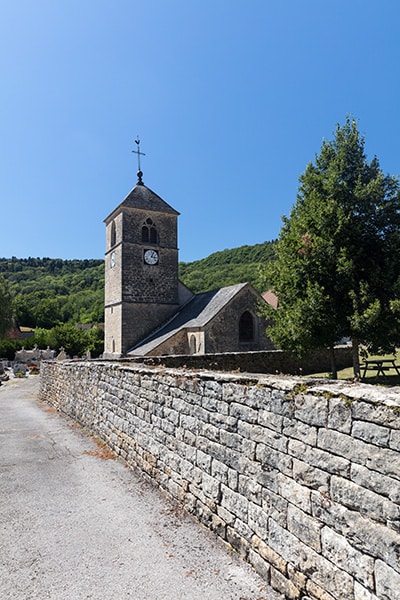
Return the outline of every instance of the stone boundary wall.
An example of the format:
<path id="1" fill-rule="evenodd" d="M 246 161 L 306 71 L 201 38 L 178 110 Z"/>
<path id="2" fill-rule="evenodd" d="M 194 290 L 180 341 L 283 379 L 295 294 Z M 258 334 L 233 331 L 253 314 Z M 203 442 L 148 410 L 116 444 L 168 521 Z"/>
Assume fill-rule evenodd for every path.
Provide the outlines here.
<path id="1" fill-rule="evenodd" d="M 364 384 L 350 384 L 291 377 L 244 375 L 151 368 L 133 364 L 67 361 L 42 363 L 40 398 L 76 420 L 101 438 L 130 465 L 138 467 L 183 504 L 187 510 L 227 542 L 262 575 L 270 585 L 287 599 L 352 600 L 400 600 L 400 390 L 387 390 Z"/>
<path id="2" fill-rule="evenodd" d="M 196 355 L 168 355 L 141 357 L 131 357 L 130 361 L 151 365 L 161 365 L 171 368 L 179 368 L 183 366 L 193 369 L 204 369 L 258 373 L 285 374 L 303 375 L 313 373 L 331 372 L 331 367 L 329 353 L 324 350 L 316 351 L 301 359 L 295 357 L 286 352 L 279 350 L 271 350 L 269 351 L 258 351 Z M 335 352 L 338 370 L 352 366 L 352 349 L 350 345 L 336 347 Z"/>

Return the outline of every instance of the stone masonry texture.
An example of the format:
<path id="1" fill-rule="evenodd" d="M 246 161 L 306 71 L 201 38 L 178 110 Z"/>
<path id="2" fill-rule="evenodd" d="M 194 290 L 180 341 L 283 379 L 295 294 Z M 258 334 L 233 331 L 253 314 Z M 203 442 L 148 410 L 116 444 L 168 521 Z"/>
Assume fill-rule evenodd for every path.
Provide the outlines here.
<path id="1" fill-rule="evenodd" d="M 263 576 L 269 584 L 287 599 L 338 600 L 400 600 L 400 390 L 295 377 L 171 369 L 124 362 L 80 361 L 50 362 L 42 363 L 40 397 L 84 426 L 102 439 L 131 466 L 139 467 L 199 520 L 229 544 Z"/>

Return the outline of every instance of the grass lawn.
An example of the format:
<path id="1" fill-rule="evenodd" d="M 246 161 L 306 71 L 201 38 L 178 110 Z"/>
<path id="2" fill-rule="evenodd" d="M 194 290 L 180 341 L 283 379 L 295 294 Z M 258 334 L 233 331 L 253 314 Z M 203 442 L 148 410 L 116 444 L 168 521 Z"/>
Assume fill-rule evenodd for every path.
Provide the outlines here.
<path id="1" fill-rule="evenodd" d="M 370 384 L 388 386 L 400 386 L 400 377 L 393 368 L 386 372 L 385 376 L 379 375 L 378 377 L 375 372 L 371 370 L 366 372 L 365 378 L 362 378 L 362 382 Z M 343 380 L 353 381 L 354 376 L 352 366 L 338 371 L 338 379 Z M 374 355 L 368 356 L 368 359 L 396 359 L 396 364 L 400 366 L 400 351 L 395 355 L 388 355 L 382 356 Z M 319 373 L 317 374 L 312 374 L 311 377 L 315 377 L 330 378 L 330 373 Z M 364 360 L 360 358 L 361 375 L 363 371 L 362 365 Z"/>

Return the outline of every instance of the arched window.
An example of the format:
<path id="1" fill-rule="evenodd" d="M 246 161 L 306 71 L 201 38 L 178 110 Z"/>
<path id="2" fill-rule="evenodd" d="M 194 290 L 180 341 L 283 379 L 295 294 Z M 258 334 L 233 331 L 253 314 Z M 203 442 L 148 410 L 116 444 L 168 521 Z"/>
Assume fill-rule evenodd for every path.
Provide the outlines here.
<path id="1" fill-rule="evenodd" d="M 252 315 L 249 311 L 245 311 L 241 316 L 239 322 L 239 342 L 250 342 L 254 341 L 254 332 L 255 334 L 254 320 Z"/>
<path id="2" fill-rule="evenodd" d="M 149 242 L 149 231 L 148 227 L 144 225 L 142 228 L 142 242 Z"/>
<path id="3" fill-rule="evenodd" d="M 113 221 L 111 225 L 111 229 L 110 242 L 111 247 L 115 245 L 116 243 L 116 228 L 115 221 Z"/>
<path id="4" fill-rule="evenodd" d="M 142 242 L 154 244 L 158 244 L 158 236 L 156 227 L 151 218 L 147 218 L 145 222 L 142 227 Z"/>

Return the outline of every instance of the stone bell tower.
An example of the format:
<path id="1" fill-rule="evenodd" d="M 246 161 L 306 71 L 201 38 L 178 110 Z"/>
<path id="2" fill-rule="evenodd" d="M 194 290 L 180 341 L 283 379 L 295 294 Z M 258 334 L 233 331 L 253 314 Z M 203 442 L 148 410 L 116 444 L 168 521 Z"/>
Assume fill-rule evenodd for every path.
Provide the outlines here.
<path id="1" fill-rule="evenodd" d="M 137 140 L 139 165 L 137 184 L 121 203 L 117 206 L 105 220 L 106 229 L 105 278 L 105 340 L 104 357 L 109 358 L 123 356 L 136 344 L 169 319 L 179 308 L 178 258 L 177 237 L 177 219 L 179 214 L 160 197 L 143 184 L 140 166 L 140 157 L 139 140 Z"/>

